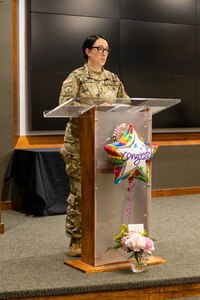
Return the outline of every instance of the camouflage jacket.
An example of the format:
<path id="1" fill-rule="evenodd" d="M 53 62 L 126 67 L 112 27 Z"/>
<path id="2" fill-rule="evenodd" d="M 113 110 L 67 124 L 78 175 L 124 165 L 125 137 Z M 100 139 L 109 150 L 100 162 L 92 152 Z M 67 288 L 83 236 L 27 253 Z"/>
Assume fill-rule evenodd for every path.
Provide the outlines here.
<path id="1" fill-rule="evenodd" d="M 63 103 L 71 98 L 77 97 L 84 98 L 107 98 L 106 102 L 113 103 L 116 98 L 129 98 L 127 94 L 123 85 L 117 75 L 103 68 L 102 73 L 97 73 L 93 72 L 88 68 L 87 64 L 83 64 L 85 65 L 73 71 L 67 78 L 63 83 L 61 90 L 59 101 L 59 105 Z M 75 118 L 68 123 L 67 127 L 68 129 L 65 134 L 65 141 L 67 141 L 67 136 L 71 135 L 78 138 L 78 123 Z M 71 134 L 70 133 L 69 127 L 72 127 Z"/>
<path id="2" fill-rule="evenodd" d="M 67 78 L 63 83 L 59 100 L 59 104 L 61 104 L 67 100 L 74 97 L 81 97 L 85 98 L 89 97 L 100 98 L 109 98 L 113 99 L 118 98 L 128 98 L 128 97 L 123 85 L 117 76 L 113 73 L 104 69 L 101 73 L 95 73 L 89 70 L 86 63 L 84 66 L 73 71 Z"/>

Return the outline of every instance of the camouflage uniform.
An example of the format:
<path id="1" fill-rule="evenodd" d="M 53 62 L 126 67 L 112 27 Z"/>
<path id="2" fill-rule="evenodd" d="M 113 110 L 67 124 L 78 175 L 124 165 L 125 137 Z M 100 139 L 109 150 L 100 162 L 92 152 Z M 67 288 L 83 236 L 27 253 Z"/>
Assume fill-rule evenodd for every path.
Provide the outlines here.
<path id="1" fill-rule="evenodd" d="M 70 194 L 67 200 L 68 204 L 67 208 L 66 227 L 66 234 L 71 237 L 76 238 L 81 238 L 81 179 L 80 156 L 79 131 L 78 119 L 71 119 L 66 127 L 64 141 L 64 146 L 61 150 L 61 154 L 66 164 L 66 171 L 70 179 Z M 95 73 L 89 70 L 86 63 L 84 66 L 73 71 L 63 83 L 60 96 L 59 103 L 60 104 L 73 97 L 89 98 L 109 98 L 108 102 L 113 103 L 116 98 L 128 98 L 127 94 L 122 84 L 116 75 L 104 69 L 101 73 Z"/>

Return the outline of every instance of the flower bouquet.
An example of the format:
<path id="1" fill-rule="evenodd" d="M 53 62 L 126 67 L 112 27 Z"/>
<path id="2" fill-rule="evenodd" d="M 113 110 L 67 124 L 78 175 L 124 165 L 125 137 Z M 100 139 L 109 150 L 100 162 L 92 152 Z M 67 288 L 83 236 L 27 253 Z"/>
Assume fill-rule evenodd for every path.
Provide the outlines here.
<path id="1" fill-rule="evenodd" d="M 123 249 L 125 251 L 131 255 L 127 258 L 129 259 L 133 258 L 134 259 L 131 263 L 131 269 L 135 272 L 140 272 L 144 270 L 147 264 L 147 260 L 151 257 L 152 252 L 155 248 L 153 239 L 146 237 L 146 231 L 141 232 L 137 231 L 129 231 L 128 226 L 124 224 L 122 224 L 120 233 L 115 237 L 114 238 L 114 244 L 106 250 L 110 250 L 112 249 L 116 250 L 119 248 Z"/>

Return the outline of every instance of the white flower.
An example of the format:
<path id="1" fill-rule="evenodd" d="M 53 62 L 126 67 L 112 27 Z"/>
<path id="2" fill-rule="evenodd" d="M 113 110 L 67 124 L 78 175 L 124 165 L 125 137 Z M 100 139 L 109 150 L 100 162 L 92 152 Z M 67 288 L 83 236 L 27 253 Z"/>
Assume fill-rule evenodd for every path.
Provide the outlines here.
<path id="1" fill-rule="evenodd" d="M 126 240 L 125 245 L 131 250 L 136 251 L 134 252 L 139 252 L 140 250 L 144 250 L 146 242 L 145 244 L 145 237 L 143 237 L 140 233 L 136 232 L 132 232 L 134 233 L 131 233 L 130 237 Z"/>

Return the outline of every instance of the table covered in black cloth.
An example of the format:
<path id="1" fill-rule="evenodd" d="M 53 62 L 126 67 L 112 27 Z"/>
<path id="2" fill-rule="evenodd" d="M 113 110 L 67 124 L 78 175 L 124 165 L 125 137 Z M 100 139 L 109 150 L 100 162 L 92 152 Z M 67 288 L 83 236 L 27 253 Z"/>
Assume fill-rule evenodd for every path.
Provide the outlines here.
<path id="1" fill-rule="evenodd" d="M 34 215 L 53 215 L 66 213 L 66 199 L 69 193 L 69 179 L 65 171 L 65 165 L 58 148 L 50 148 L 46 149 L 16 149 L 11 156 L 4 179 L 6 181 L 13 177 L 16 184 L 23 202 L 23 206 L 27 209 Z"/>

